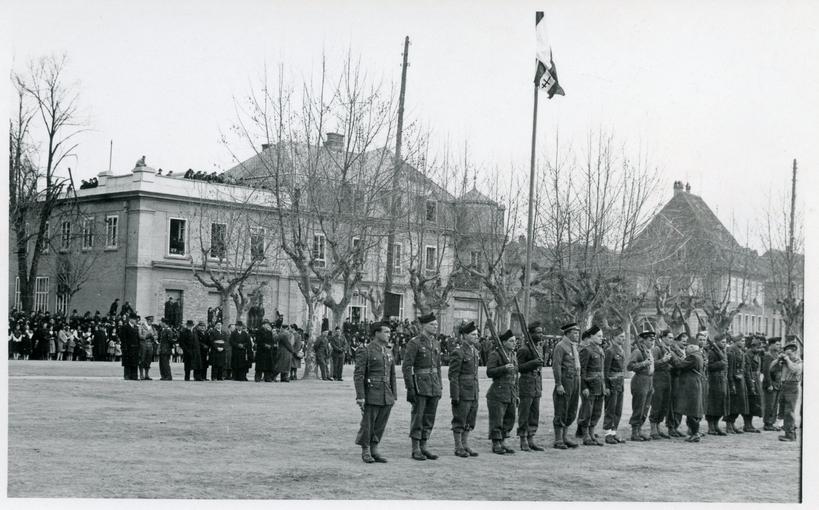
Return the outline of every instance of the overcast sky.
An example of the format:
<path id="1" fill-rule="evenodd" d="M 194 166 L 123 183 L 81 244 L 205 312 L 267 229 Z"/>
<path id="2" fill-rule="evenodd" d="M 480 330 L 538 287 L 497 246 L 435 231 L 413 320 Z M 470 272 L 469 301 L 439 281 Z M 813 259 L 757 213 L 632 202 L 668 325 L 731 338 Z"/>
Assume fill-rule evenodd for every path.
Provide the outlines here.
<path id="1" fill-rule="evenodd" d="M 52 53 L 68 54 L 70 77 L 78 82 L 82 109 L 90 130 L 81 137 L 77 157 L 66 160 L 80 178 L 88 178 L 108 168 L 109 142 L 113 139 L 113 172 L 124 173 L 144 154 L 149 165 L 166 169 L 226 169 L 233 163 L 219 136 L 236 120 L 233 98 L 245 94 L 264 66 L 282 64 L 294 73 L 314 73 L 323 51 L 336 62 L 350 47 L 371 75 L 398 83 L 404 35 L 411 37 L 407 101 L 408 116 L 429 126 L 436 136 L 460 146 L 468 140 L 470 157 L 485 177 L 495 167 L 528 172 L 535 46 L 534 11 L 544 9 L 560 80 L 567 96 L 540 102 L 539 147 L 546 152 L 558 129 L 562 140 L 579 146 L 589 129 L 608 129 L 622 142 L 645 149 L 652 164 L 659 167 L 664 180 L 658 202 L 670 197 L 673 180 L 688 181 L 744 244 L 746 225 L 753 226 L 772 192 L 778 196 L 788 184 L 792 159 L 797 158 L 806 180 L 819 161 L 819 1 L 768 2 L 554 1 L 535 2 L 465 1 L 374 1 L 280 2 L 256 0 L 212 1 L 5 1 L 0 29 L 6 38 L 7 65 L 22 68 L 31 57 Z"/>

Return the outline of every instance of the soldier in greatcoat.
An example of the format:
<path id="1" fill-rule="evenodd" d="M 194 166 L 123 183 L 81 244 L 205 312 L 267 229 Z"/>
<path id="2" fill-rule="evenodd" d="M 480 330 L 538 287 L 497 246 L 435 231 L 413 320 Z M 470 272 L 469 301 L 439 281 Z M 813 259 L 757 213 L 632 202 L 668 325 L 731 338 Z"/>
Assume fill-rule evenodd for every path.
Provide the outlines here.
<path id="1" fill-rule="evenodd" d="M 685 358 L 685 352 L 690 336 L 686 331 L 680 333 L 671 341 L 666 343 L 668 350 L 672 357 L 671 363 L 672 367 L 670 371 L 671 377 L 671 398 L 668 412 L 665 419 L 667 434 L 671 437 L 685 437 L 678 430 L 682 420 L 682 414 L 677 411 L 674 406 L 677 399 L 678 389 L 678 380 L 680 372 L 676 365 Z"/>
<path id="2" fill-rule="evenodd" d="M 623 347 L 625 340 L 625 334 L 622 329 L 618 328 L 612 332 L 612 341 L 605 354 L 604 363 L 604 380 L 608 392 L 605 396 L 605 415 L 604 419 L 605 443 L 610 444 L 624 443 L 627 441 L 618 436 L 617 431 L 622 414 L 624 383 L 624 378 L 626 367 L 626 362 Z"/>
<path id="3" fill-rule="evenodd" d="M 778 407 L 778 394 L 780 390 L 781 372 L 781 365 L 777 363 L 780 347 L 781 337 L 774 337 L 767 340 L 768 345 L 768 349 L 763 358 L 762 364 L 764 405 L 763 430 L 768 431 L 778 431 L 782 429 L 776 423 Z"/>
<path id="4" fill-rule="evenodd" d="M 256 338 L 255 373 L 254 378 L 255 382 L 272 382 L 274 377 L 273 373 L 275 360 L 274 355 L 274 349 L 275 343 L 274 334 L 270 322 L 266 319 L 264 319 L 257 333 Z"/>
<path id="5" fill-rule="evenodd" d="M 702 398 L 702 378 L 704 363 L 703 356 L 696 338 L 690 340 L 685 352 L 685 358 L 677 363 L 677 368 L 679 369 L 678 390 L 676 397 L 675 406 L 679 413 L 686 416 L 686 422 L 689 434 L 685 441 L 690 442 L 700 442 L 699 424 L 704 413 Z"/>
<path id="6" fill-rule="evenodd" d="M 575 420 L 577 416 L 580 387 L 580 367 L 579 354 L 577 348 L 580 332 L 578 325 L 573 322 L 562 326 L 563 337 L 554 347 L 552 356 L 553 362 L 552 366 L 555 384 L 553 392 L 554 416 L 553 422 L 555 434 L 554 448 L 558 449 L 577 448 L 577 443 L 567 437 L 567 429 Z"/>
<path id="7" fill-rule="evenodd" d="M 745 353 L 745 379 L 748 401 L 748 412 L 743 415 L 743 432 L 760 433 L 761 431 L 753 426 L 753 416 L 763 417 L 761 373 L 763 352 L 759 336 L 754 335 L 749 339 L 750 343 Z"/>
<path id="8" fill-rule="evenodd" d="M 627 368 L 634 373 L 630 385 L 632 397 L 632 415 L 629 421 L 632 428 L 631 441 L 647 441 L 651 439 L 648 435 L 643 434 L 641 429 L 647 417 L 653 390 L 653 383 L 654 361 L 652 354 L 652 348 L 655 335 L 653 331 L 645 330 L 639 334 L 639 338 L 630 356 Z"/>
<path id="9" fill-rule="evenodd" d="M 126 323 L 120 329 L 119 336 L 122 343 L 122 359 L 121 363 L 124 368 L 124 380 L 139 380 L 138 375 L 139 355 L 140 345 L 139 330 L 136 323 L 137 317 L 136 313 L 131 312 Z"/>
<path id="10" fill-rule="evenodd" d="M 595 435 L 594 430 L 602 413 L 603 402 L 607 389 L 603 382 L 604 354 L 601 346 L 603 335 L 599 327 L 594 325 L 581 335 L 588 340 L 585 347 L 580 350 L 580 368 L 581 396 L 582 402 L 577 425 L 583 430 L 583 444 L 601 446 L 605 445 Z"/>
<path id="11" fill-rule="evenodd" d="M 705 350 L 704 355 L 708 380 L 708 390 L 705 408 L 706 419 L 708 423 L 708 434 L 722 436 L 727 435 L 719 426 L 719 419 L 727 414 L 727 367 L 726 340 L 724 336 L 714 341 L 709 341 Z"/>
<path id="12" fill-rule="evenodd" d="M 658 337 L 652 350 L 652 356 L 654 360 L 654 370 L 652 382 L 653 391 L 651 401 L 651 408 L 649 413 L 650 433 L 651 439 L 670 439 L 669 435 L 660 429 L 660 425 L 666 418 L 671 409 L 672 389 L 672 378 L 671 371 L 673 367 L 673 356 L 667 344 L 673 342 L 673 333 L 669 330 L 663 330 Z"/>
<path id="13" fill-rule="evenodd" d="M 728 396 L 727 414 L 724 418 L 726 425 L 726 431 L 730 433 L 740 434 L 744 432 L 735 426 L 735 421 L 739 415 L 744 415 L 748 413 L 748 407 L 747 390 L 745 382 L 745 359 L 742 347 L 744 340 L 742 336 L 738 336 L 733 338 L 730 346 L 726 349 L 727 361 L 727 374 Z"/>
<path id="14" fill-rule="evenodd" d="M 503 351 L 496 349 L 489 354 L 486 367 L 487 376 L 492 379 L 492 383 L 486 395 L 489 418 L 489 436 L 492 441 L 492 452 L 498 454 L 514 454 L 515 450 L 506 445 L 505 440 L 510 434 L 515 422 L 518 393 L 518 366 L 515 354 L 516 339 L 511 330 L 508 330 L 499 336 Z"/>
<path id="15" fill-rule="evenodd" d="M 402 363 L 402 371 L 407 391 L 407 400 L 412 406 L 411 413 L 410 436 L 412 444 L 412 459 L 417 460 L 436 460 L 439 456 L 427 449 L 427 442 L 433 429 L 438 403 L 442 395 L 441 381 L 440 348 L 437 338 L 438 322 L 433 312 L 418 317 L 422 332 L 408 341 Z"/>
<path id="16" fill-rule="evenodd" d="M 475 426 L 479 402 L 478 370 L 480 358 L 477 329 L 473 321 L 459 326 L 460 343 L 453 350 L 450 355 L 448 375 L 453 418 L 451 424 L 455 445 L 455 455 L 460 457 L 479 456 L 468 445 L 468 436 Z"/>
<path id="17" fill-rule="evenodd" d="M 388 460 L 379 453 L 378 448 L 388 421 L 392 407 L 397 397 L 395 365 L 389 344 L 390 328 L 388 321 L 371 325 L 374 338 L 367 346 L 362 346 L 357 350 L 353 377 L 356 394 L 356 403 L 362 411 L 362 419 L 355 443 L 362 447 L 362 460 L 366 463 L 378 462 L 385 464 Z"/>
<path id="18" fill-rule="evenodd" d="M 529 345 L 522 345 L 517 352 L 517 358 L 520 375 L 519 379 L 518 434 L 520 438 L 520 446 L 522 451 L 541 451 L 545 450 L 533 440 L 539 425 L 539 411 L 542 394 L 542 368 L 544 364 L 542 354 L 543 329 L 540 323 L 536 321 L 527 326 L 536 351 L 533 353 Z"/>

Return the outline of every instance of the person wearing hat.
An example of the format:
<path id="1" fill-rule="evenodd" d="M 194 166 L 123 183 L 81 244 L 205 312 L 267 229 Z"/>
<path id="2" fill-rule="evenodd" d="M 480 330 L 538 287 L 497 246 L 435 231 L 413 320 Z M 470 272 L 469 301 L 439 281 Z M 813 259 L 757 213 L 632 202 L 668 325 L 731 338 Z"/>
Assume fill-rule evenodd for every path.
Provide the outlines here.
<path id="1" fill-rule="evenodd" d="M 152 380 L 149 376 L 149 372 L 153 356 L 154 349 L 153 347 L 154 341 L 153 316 L 146 316 L 143 321 L 139 323 L 139 336 L 140 340 L 139 355 L 139 380 Z"/>
<path id="2" fill-rule="evenodd" d="M 719 419 L 727 414 L 728 397 L 727 374 L 727 355 L 726 351 L 727 339 L 724 335 L 719 337 L 714 341 L 707 340 L 707 331 L 701 331 L 696 338 L 706 338 L 706 346 L 703 355 L 707 373 L 708 388 L 706 399 L 704 403 L 706 419 L 708 423 L 708 434 L 720 436 L 727 435 L 719 426 Z"/>
<path id="3" fill-rule="evenodd" d="M 163 316 L 160 320 L 159 339 L 159 358 L 160 380 L 167 381 L 173 380 L 170 366 L 170 360 L 174 347 L 177 342 L 177 338 L 175 332 L 168 325 L 168 320 Z"/>
<path id="4" fill-rule="evenodd" d="M 743 432 L 760 433 L 761 431 L 753 426 L 753 416 L 763 417 L 762 390 L 761 377 L 762 360 L 764 353 L 759 335 L 750 335 L 747 340 L 747 347 L 744 354 L 745 376 L 746 391 L 748 399 L 748 413 L 743 415 Z"/>
<path id="5" fill-rule="evenodd" d="M 763 430 L 768 431 L 778 431 L 782 428 L 778 426 L 776 422 L 778 407 L 778 394 L 781 388 L 781 373 L 782 365 L 777 363 L 780 350 L 781 337 L 774 337 L 767 340 L 768 347 L 762 362 L 762 370 L 763 378 L 762 382 L 764 407 L 763 426 Z"/>
<path id="6" fill-rule="evenodd" d="M 647 441 L 651 439 L 648 435 L 643 434 L 641 429 L 647 417 L 653 389 L 654 360 L 652 354 L 652 345 L 656 334 L 651 330 L 644 330 L 639 334 L 639 338 L 630 356 L 627 368 L 634 373 L 630 384 L 632 399 L 632 415 L 629 421 L 632 428 L 631 441 Z"/>
<path id="7" fill-rule="evenodd" d="M 278 374 L 281 382 L 290 382 L 290 368 L 292 357 L 294 353 L 293 335 L 295 334 L 295 329 L 291 329 L 294 325 L 280 329 L 278 333 L 274 336 L 273 343 L 275 347 L 275 354 L 273 368 L 273 380 L 275 381 Z"/>
<path id="8" fill-rule="evenodd" d="M 626 440 L 619 437 L 617 432 L 622 413 L 625 369 L 626 365 L 623 347 L 625 340 L 625 333 L 620 327 L 612 331 L 612 341 L 605 354 L 603 371 L 605 384 L 608 391 L 604 396 L 605 415 L 604 420 L 605 443 L 610 444 L 626 443 Z"/>
<path id="9" fill-rule="evenodd" d="M 223 330 L 221 321 L 217 321 L 212 327 L 208 329 L 207 334 L 210 346 L 209 358 L 211 361 L 211 381 L 225 381 L 224 372 L 226 360 L 225 346 L 226 344 L 226 336 Z"/>
<path id="10" fill-rule="evenodd" d="M 330 340 L 330 346 L 332 350 L 332 379 L 336 381 L 343 381 L 343 369 L 347 352 L 350 349 L 348 340 L 339 327 L 336 327 Z"/>
<path id="11" fill-rule="evenodd" d="M 451 424 L 455 446 L 454 455 L 461 457 L 477 456 L 478 454 L 469 448 L 468 443 L 469 434 L 475 427 L 479 401 L 479 394 L 478 371 L 480 357 L 478 349 L 478 335 L 476 325 L 471 321 L 459 327 L 460 342 L 450 354 L 448 375 L 453 418 Z"/>
<path id="12" fill-rule="evenodd" d="M 650 434 L 651 439 L 670 439 L 670 435 L 660 429 L 660 425 L 666 418 L 671 409 L 672 387 L 672 381 L 671 370 L 673 366 L 674 358 L 668 345 L 673 341 L 673 333 L 669 330 L 662 330 L 652 349 L 652 356 L 654 360 L 654 371 L 652 381 L 652 391 L 651 406 L 649 414 Z"/>
<path id="13" fill-rule="evenodd" d="M 573 322 L 562 326 L 563 338 L 554 347 L 552 357 L 553 361 L 552 366 L 555 384 L 553 392 L 554 416 L 553 422 L 555 434 L 554 448 L 559 449 L 576 448 L 578 444 L 567 437 L 567 429 L 575 420 L 577 416 L 580 387 L 580 362 L 577 347 L 580 330 L 577 324 Z"/>
<path id="14" fill-rule="evenodd" d="M 727 365 L 727 376 L 728 396 L 727 413 L 724 418 L 726 425 L 726 432 L 731 433 L 740 434 L 744 431 L 736 428 L 735 421 L 739 415 L 746 415 L 748 412 L 748 407 L 747 388 L 745 382 L 745 358 L 742 346 L 744 343 L 744 338 L 740 335 L 732 337 L 732 344 L 726 349 Z"/>
<path id="15" fill-rule="evenodd" d="M 685 415 L 688 432 L 687 442 L 700 442 L 699 424 L 704 413 L 702 384 L 703 376 L 704 359 L 697 338 L 689 339 L 685 352 L 685 358 L 677 362 L 676 366 L 679 371 L 678 386 L 674 407 L 681 415 Z"/>
<path id="16" fill-rule="evenodd" d="M 198 371 L 198 380 L 195 374 L 195 380 L 208 381 L 207 374 L 207 369 L 210 363 L 209 358 L 210 344 L 207 332 L 207 323 L 203 320 L 199 320 L 193 331 L 193 335 L 198 343 L 200 351 L 200 361 L 201 365 Z"/>
<path id="17" fill-rule="evenodd" d="M 229 342 L 231 346 L 231 368 L 233 377 L 235 381 L 247 381 L 247 372 L 252 365 L 254 359 L 252 342 L 249 334 L 245 329 L 242 321 L 236 321 L 236 328 L 231 334 L 229 338 Z"/>
<path id="18" fill-rule="evenodd" d="M 676 366 L 677 363 L 685 358 L 685 352 L 690 336 L 687 332 L 688 328 L 686 326 L 686 331 L 681 332 L 672 340 L 666 343 L 668 349 L 672 356 L 672 367 L 670 371 L 671 377 L 671 396 L 669 406 L 669 410 L 665 418 L 667 433 L 670 437 L 685 437 L 677 430 L 682 422 L 682 414 L 675 409 L 675 405 L 680 371 Z M 707 398 L 707 392 L 702 398 Z M 705 353 L 702 358 L 705 360 Z"/>
<path id="19" fill-rule="evenodd" d="M 119 335 L 122 342 L 122 365 L 124 368 L 124 380 L 139 380 L 138 373 L 140 345 L 139 329 L 137 325 L 137 315 L 132 312 L 128 316 L 127 322 L 121 327 Z"/>
<path id="20" fill-rule="evenodd" d="M 191 375 L 193 371 L 194 380 L 198 381 L 201 380 L 200 374 L 201 366 L 201 352 L 197 336 L 194 331 L 194 321 L 188 319 L 179 336 L 179 346 L 183 349 L 184 381 L 190 381 Z"/>
<path id="21" fill-rule="evenodd" d="M 794 337 L 788 337 L 789 339 L 783 350 L 778 356 L 777 361 L 781 366 L 780 412 L 784 420 L 783 430 L 785 434 L 778 437 L 780 441 L 797 441 L 795 412 L 799 404 L 803 371 L 803 362 L 799 356 L 799 348 Z"/>
<path id="22" fill-rule="evenodd" d="M 356 403 L 362 411 L 362 419 L 355 443 L 362 447 L 362 460 L 366 463 L 386 463 L 387 459 L 380 455 L 378 448 L 388 421 L 393 406 L 397 397 L 395 365 L 389 343 L 391 329 L 387 321 L 374 323 L 371 328 L 374 338 L 369 344 L 361 346 L 356 353 L 353 377 L 356 396 Z"/>
<path id="23" fill-rule="evenodd" d="M 272 382 L 274 378 L 273 374 L 275 359 L 274 349 L 275 345 L 274 334 L 269 320 L 263 319 L 261 322 L 261 326 L 256 335 L 256 344 L 255 367 L 254 382 Z"/>
<path id="24" fill-rule="evenodd" d="M 402 364 L 402 371 L 407 393 L 407 401 L 412 404 L 411 414 L 410 435 L 412 446 L 412 459 L 417 460 L 436 460 L 438 456 L 427 449 L 427 442 L 433 429 L 438 403 L 442 394 L 441 381 L 440 348 L 437 338 L 438 322 L 433 312 L 419 316 L 418 321 L 422 331 L 407 343 Z"/>
<path id="25" fill-rule="evenodd" d="M 328 360 L 330 348 L 328 333 L 328 330 L 322 330 L 320 334 L 313 344 L 313 348 L 315 356 L 316 372 L 317 377 L 320 371 L 321 380 L 326 381 L 333 380 L 329 377 Z"/>
<path id="26" fill-rule="evenodd" d="M 604 396 L 608 391 L 603 382 L 603 376 L 604 354 L 601 346 L 603 338 L 602 331 L 595 324 L 581 335 L 587 339 L 586 346 L 579 351 L 580 361 L 581 405 L 578 420 L 578 427 L 583 431 L 583 445 L 604 446 L 603 442 L 599 441 L 595 435 L 594 430 L 601 416 Z"/>
<path id="27" fill-rule="evenodd" d="M 520 374 L 519 383 L 518 427 L 517 432 L 520 439 L 520 446 L 522 451 L 543 451 L 544 449 L 533 440 L 537 432 L 539 423 L 539 411 L 542 392 L 542 368 L 544 364 L 543 359 L 539 354 L 542 350 L 543 330 L 540 322 L 536 321 L 528 325 L 528 329 L 535 348 L 539 352 L 533 352 L 528 344 L 524 343 L 517 351 L 517 360 Z"/>
<path id="28" fill-rule="evenodd" d="M 515 450 L 505 445 L 505 440 L 509 435 L 515 423 L 516 411 L 516 402 L 518 398 L 518 368 L 515 353 L 516 338 L 510 329 L 499 336 L 503 351 L 497 348 L 491 352 L 487 361 L 486 370 L 487 376 L 493 380 L 486 396 L 489 415 L 489 436 L 492 441 L 492 452 L 498 454 L 514 454 Z"/>

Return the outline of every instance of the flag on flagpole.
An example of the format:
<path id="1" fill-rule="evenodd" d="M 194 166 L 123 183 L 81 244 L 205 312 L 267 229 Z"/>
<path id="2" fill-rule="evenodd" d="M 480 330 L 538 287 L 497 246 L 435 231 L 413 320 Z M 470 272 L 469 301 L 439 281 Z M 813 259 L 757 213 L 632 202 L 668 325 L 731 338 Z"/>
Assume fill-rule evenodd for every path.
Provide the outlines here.
<path id="1" fill-rule="evenodd" d="M 536 11 L 536 35 L 537 39 L 536 56 L 536 68 L 535 83 L 547 90 L 549 100 L 555 95 L 566 95 L 559 83 L 555 64 L 554 63 L 544 20 L 544 13 L 541 11 Z"/>

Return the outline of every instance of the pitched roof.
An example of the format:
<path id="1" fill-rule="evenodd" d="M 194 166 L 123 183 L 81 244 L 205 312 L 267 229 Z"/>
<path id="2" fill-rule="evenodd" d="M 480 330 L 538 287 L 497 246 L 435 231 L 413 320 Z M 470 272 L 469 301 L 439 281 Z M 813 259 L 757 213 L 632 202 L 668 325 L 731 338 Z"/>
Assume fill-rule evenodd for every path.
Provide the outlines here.
<path id="1" fill-rule="evenodd" d="M 495 201 L 478 191 L 476 187 L 474 187 L 470 190 L 457 199 L 461 202 L 466 202 L 480 204 L 485 204 L 498 205 Z"/>

